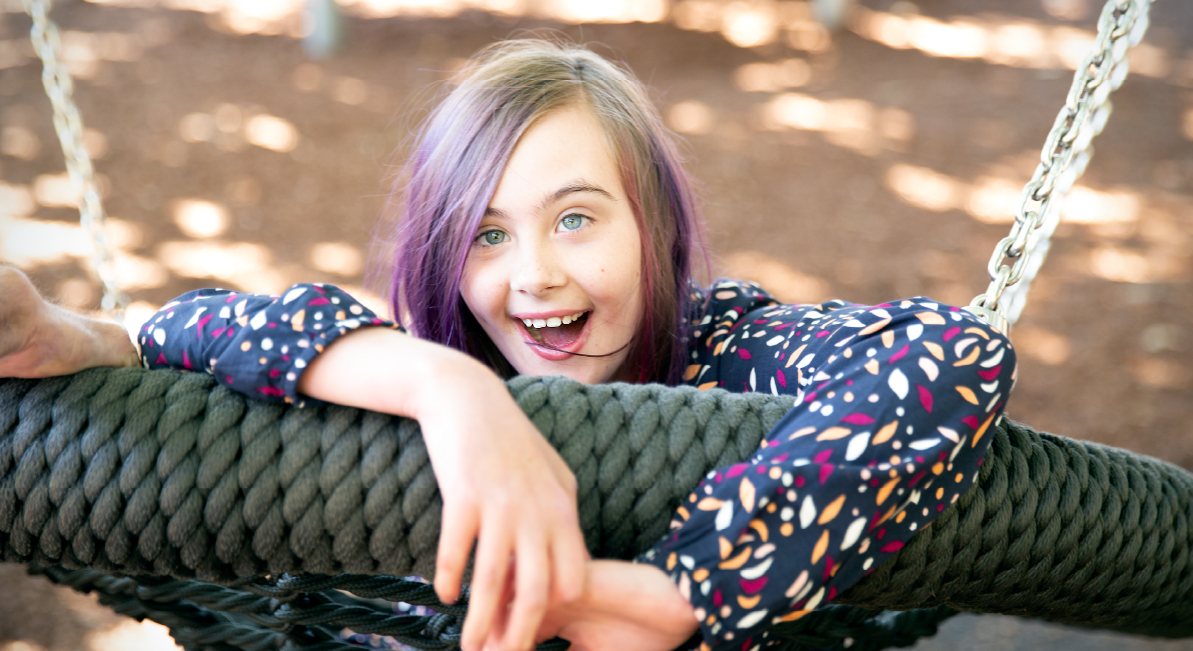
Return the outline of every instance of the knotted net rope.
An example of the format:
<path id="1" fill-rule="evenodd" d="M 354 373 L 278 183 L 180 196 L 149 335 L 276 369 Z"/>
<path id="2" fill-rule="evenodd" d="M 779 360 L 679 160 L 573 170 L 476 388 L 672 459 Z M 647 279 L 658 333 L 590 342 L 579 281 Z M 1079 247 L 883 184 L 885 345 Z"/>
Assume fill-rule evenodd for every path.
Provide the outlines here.
<path id="1" fill-rule="evenodd" d="M 221 387 L 205 374 L 98 368 L 62 379 L 0 381 L 0 537 L 4 561 L 34 564 L 57 580 L 94 589 L 135 616 L 173 617 L 183 634 L 199 620 L 216 622 L 224 633 L 195 632 L 195 647 L 277 648 L 280 642 L 342 649 L 325 631 L 385 625 L 433 648 L 450 648 L 459 631 L 452 609 L 415 621 L 379 611 L 332 588 L 343 588 L 369 600 L 378 591 L 404 591 L 402 602 L 436 604 L 428 588 L 356 575 L 432 575 L 441 501 L 416 422 L 344 407 L 295 408 L 259 403 Z M 854 641 L 852 648 L 880 648 L 878 639 L 851 635 L 885 632 L 894 644 L 910 644 L 956 610 L 1018 614 L 1071 624 L 1168 637 L 1193 636 L 1193 570 L 1189 524 L 1193 476 L 1159 460 L 1010 425 L 997 431 L 975 487 L 870 576 L 836 599 L 839 606 L 771 630 L 796 645 Z M 708 470 L 745 459 L 791 405 L 791 398 L 643 385 L 584 385 L 558 378 L 518 378 L 508 383 L 513 396 L 577 475 L 581 525 L 594 556 L 628 558 L 650 546 L 665 532 L 671 513 Z M 105 575 L 153 575 L 135 583 Z M 250 609 L 237 600 L 265 597 Z M 202 588 L 187 578 L 221 585 Z M 214 589 L 239 591 L 211 598 Z"/>

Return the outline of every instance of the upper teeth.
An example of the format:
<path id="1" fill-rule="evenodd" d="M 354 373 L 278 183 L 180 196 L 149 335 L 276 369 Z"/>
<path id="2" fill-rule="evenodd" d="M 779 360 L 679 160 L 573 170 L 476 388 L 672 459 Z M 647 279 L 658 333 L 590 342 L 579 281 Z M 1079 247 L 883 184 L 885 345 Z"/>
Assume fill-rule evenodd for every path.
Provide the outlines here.
<path id="1" fill-rule="evenodd" d="M 575 314 L 562 317 L 552 317 L 545 319 L 523 319 L 524 324 L 528 327 L 540 328 L 549 327 L 558 327 L 564 324 L 569 324 L 581 318 L 586 312 L 579 312 Z"/>

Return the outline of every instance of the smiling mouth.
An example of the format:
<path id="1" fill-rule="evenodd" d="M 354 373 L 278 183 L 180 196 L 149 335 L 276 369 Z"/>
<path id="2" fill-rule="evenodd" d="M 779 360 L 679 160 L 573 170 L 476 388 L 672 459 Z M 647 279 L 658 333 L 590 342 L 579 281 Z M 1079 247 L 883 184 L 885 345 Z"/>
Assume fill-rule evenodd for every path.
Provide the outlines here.
<path id="1" fill-rule="evenodd" d="M 553 317 L 549 319 L 521 319 L 527 331 L 536 342 L 552 348 L 564 349 L 573 344 L 580 338 L 588 319 L 589 312 L 581 312 L 576 314 L 563 317 Z"/>

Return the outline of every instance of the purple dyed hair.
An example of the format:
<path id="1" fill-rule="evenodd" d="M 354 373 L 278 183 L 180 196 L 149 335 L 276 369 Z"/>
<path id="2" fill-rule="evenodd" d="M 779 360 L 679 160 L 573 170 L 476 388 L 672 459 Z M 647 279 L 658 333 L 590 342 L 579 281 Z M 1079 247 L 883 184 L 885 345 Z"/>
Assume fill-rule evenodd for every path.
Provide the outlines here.
<path id="1" fill-rule="evenodd" d="M 397 232 L 390 300 L 394 315 L 415 335 L 465 352 L 483 361 L 505 378 L 516 374 L 470 312 L 459 291 L 470 243 L 516 144 L 527 129 L 547 113 L 568 106 L 583 106 L 594 114 L 621 169 L 623 187 L 630 199 L 643 241 L 644 316 L 619 375 L 640 382 L 657 381 L 672 384 L 679 382 L 686 361 L 682 358 L 694 265 L 708 262 L 693 183 L 683 167 L 673 136 L 665 127 L 642 85 L 627 71 L 592 52 L 576 46 L 531 39 L 502 42 L 483 49 L 443 101 L 425 120 L 402 178 L 405 182 L 402 219 Z"/>

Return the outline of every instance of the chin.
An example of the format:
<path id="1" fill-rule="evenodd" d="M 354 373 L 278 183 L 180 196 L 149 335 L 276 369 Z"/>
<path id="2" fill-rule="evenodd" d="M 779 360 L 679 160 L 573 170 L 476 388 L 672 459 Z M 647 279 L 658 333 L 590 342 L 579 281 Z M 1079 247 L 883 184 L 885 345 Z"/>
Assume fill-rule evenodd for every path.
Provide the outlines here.
<path id="1" fill-rule="evenodd" d="M 615 373 L 605 370 L 598 371 L 583 369 L 565 376 L 585 384 L 600 384 L 614 381 Z"/>
<path id="2" fill-rule="evenodd" d="M 515 369 L 521 374 L 539 376 L 562 376 L 584 384 L 599 384 L 618 381 L 620 364 L 616 368 L 605 364 L 593 365 L 558 363 L 531 363 L 522 365 L 516 365 Z M 571 361 L 581 362 L 585 360 L 575 358 Z"/>
<path id="3" fill-rule="evenodd" d="M 598 369 L 575 366 L 564 366 L 552 370 L 549 374 L 563 376 L 576 381 L 586 384 L 599 384 L 610 381 L 614 374 L 605 368 Z"/>

